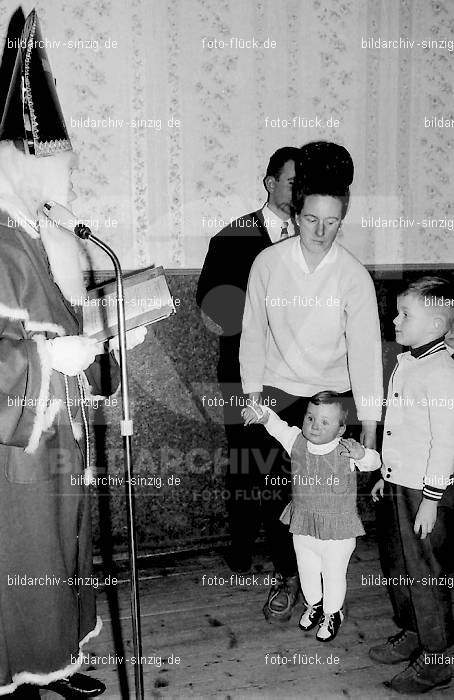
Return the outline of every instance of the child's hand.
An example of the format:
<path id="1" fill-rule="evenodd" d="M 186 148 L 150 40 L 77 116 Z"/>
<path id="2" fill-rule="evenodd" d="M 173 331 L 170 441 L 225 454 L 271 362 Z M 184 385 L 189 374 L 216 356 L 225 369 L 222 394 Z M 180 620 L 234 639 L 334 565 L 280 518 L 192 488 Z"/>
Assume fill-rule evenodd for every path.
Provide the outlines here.
<path id="1" fill-rule="evenodd" d="M 268 414 L 264 411 L 261 408 L 258 404 L 253 405 L 249 405 L 242 410 L 241 414 L 245 423 L 245 427 L 251 424 L 266 424 L 268 420 Z"/>
<path id="2" fill-rule="evenodd" d="M 384 479 L 379 479 L 374 486 L 371 491 L 372 499 L 374 502 L 378 502 L 383 496 L 384 484 Z"/>
<path id="3" fill-rule="evenodd" d="M 414 531 L 417 536 L 420 533 L 420 539 L 425 539 L 428 534 L 433 530 L 436 521 L 438 502 L 424 498 L 423 497 L 415 519 L 414 527 Z"/>
<path id="4" fill-rule="evenodd" d="M 365 454 L 365 450 L 363 446 L 352 438 L 346 438 L 340 440 L 340 444 L 346 449 L 340 452 L 341 455 L 345 455 L 349 457 L 354 460 L 359 460 L 363 458 Z"/>

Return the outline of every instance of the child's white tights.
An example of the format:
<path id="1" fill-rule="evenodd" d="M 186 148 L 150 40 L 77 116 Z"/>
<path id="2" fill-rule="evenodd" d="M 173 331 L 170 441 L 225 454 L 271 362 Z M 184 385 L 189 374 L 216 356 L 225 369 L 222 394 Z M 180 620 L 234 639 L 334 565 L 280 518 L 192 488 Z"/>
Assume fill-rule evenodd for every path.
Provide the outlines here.
<path id="1" fill-rule="evenodd" d="M 326 615 L 339 611 L 342 607 L 346 593 L 346 574 L 350 558 L 356 546 L 356 538 L 351 538 L 340 540 L 320 540 L 311 536 L 293 534 L 293 542 L 296 555 L 301 586 L 306 602 L 310 605 L 317 603 L 323 598 L 323 610 Z"/>

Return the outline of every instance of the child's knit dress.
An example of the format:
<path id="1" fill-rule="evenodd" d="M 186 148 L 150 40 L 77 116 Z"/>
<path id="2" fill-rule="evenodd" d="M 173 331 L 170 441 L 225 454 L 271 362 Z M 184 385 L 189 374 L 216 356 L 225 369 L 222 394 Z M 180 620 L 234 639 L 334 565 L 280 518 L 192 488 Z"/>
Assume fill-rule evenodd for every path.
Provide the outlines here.
<path id="1" fill-rule="evenodd" d="M 284 524 L 289 525 L 290 532 L 299 535 L 308 535 L 321 540 L 338 540 L 351 538 L 365 534 L 357 509 L 357 486 L 356 471 L 351 470 L 349 456 L 339 454 L 345 449 L 340 443 L 328 454 L 313 454 L 308 449 L 308 442 L 300 432 L 291 450 L 292 479 L 292 502 L 285 507 L 280 519 Z"/>

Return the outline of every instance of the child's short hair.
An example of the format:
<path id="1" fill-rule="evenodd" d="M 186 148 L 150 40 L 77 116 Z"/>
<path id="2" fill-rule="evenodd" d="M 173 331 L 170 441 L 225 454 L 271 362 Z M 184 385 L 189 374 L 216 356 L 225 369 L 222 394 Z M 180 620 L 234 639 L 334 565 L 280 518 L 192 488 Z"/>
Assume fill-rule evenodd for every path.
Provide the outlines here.
<path id="1" fill-rule="evenodd" d="M 454 321 L 454 286 L 452 282 L 445 278 L 437 276 L 424 276 L 410 283 L 400 292 L 399 297 L 410 295 L 414 296 L 427 307 L 437 311 L 445 319 L 446 327 L 445 333 L 450 329 Z"/>
<path id="2" fill-rule="evenodd" d="M 338 393 L 334 391 L 328 390 L 324 390 L 313 395 L 309 400 L 309 402 L 315 405 L 326 405 L 330 404 L 339 406 L 340 418 L 340 425 L 346 425 L 348 416 L 348 410 L 345 405 L 342 396 Z"/>

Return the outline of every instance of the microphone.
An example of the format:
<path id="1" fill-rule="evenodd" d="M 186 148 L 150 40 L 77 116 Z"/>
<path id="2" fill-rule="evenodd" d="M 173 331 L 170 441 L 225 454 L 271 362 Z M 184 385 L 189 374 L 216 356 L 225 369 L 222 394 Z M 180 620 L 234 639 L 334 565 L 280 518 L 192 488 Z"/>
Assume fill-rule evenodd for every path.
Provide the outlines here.
<path id="1" fill-rule="evenodd" d="M 120 261 L 112 249 L 96 236 L 92 234 L 89 228 L 81 223 L 75 224 L 74 214 L 67 208 L 53 201 L 49 201 L 43 204 L 42 211 L 45 216 L 58 226 L 84 239 L 88 239 L 106 253 L 112 261 L 115 269 L 116 287 L 116 297 L 120 361 L 122 408 L 121 432 L 123 439 L 126 483 L 128 541 L 130 568 L 131 596 L 131 611 L 134 654 L 136 658 L 142 658 L 142 646 L 139 590 L 138 585 L 137 548 L 135 521 L 135 502 L 134 497 L 131 437 L 133 433 L 133 422 L 130 416 L 129 390 L 127 370 L 126 349 L 126 322 L 123 277 Z M 143 669 L 141 664 L 136 664 L 134 668 L 137 699 L 143 700 Z"/>
<path id="2" fill-rule="evenodd" d="M 64 206 L 53 201 L 49 201 L 43 204 L 42 211 L 46 216 L 46 217 L 59 227 L 60 227 L 76 235 L 81 238 L 86 239 L 91 235 L 91 230 L 84 224 L 76 223 L 76 218 L 73 212 Z"/>

